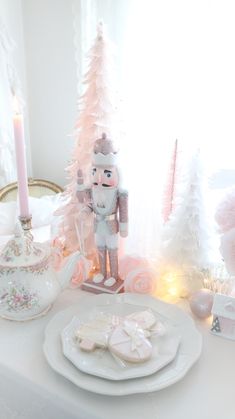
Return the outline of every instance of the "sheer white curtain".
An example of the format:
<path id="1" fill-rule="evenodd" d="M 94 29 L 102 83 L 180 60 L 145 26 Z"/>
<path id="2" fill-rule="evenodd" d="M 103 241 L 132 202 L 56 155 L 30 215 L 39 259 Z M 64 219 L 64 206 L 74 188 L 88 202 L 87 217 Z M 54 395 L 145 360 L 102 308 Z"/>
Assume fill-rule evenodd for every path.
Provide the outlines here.
<path id="1" fill-rule="evenodd" d="M 80 82 L 83 71 L 84 53 L 90 45 L 96 29 L 96 23 L 101 19 L 107 24 L 109 36 L 117 47 L 117 68 L 119 79 L 119 91 L 123 100 L 122 109 L 125 135 L 120 139 L 123 158 L 124 173 L 130 192 L 130 236 L 127 242 L 127 251 L 156 256 L 159 240 L 161 202 L 167 164 L 169 160 L 171 147 L 177 137 L 185 158 L 199 146 L 203 154 L 208 176 L 218 172 L 217 187 L 220 183 L 226 186 L 221 178 L 223 169 L 234 169 L 233 155 L 235 132 L 234 116 L 235 112 L 235 61 L 234 57 L 235 31 L 234 21 L 235 5 L 232 0 L 219 1 L 200 0 L 196 2 L 167 0 L 163 1 L 149 0 L 75 0 L 75 19 L 77 58 Z"/>
<path id="2" fill-rule="evenodd" d="M 156 150 L 156 139 L 154 135 L 145 124 L 146 118 L 144 105 L 141 98 L 141 82 L 137 80 L 139 72 L 133 73 L 136 84 L 129 77 L 130 70 L 129 65 L 134 66 L 138 58 L 136 54 L 132 56 L 131 50 L 127 61 L 128 49 L 126 43 L 130 44 L 131 40 L 128 24 L 133 9 L 133 4 L 124 0 L 115 1 L 109 0 L 74 1 L 74 14 L 76 55 L 78 71 L 78 90 L 80 94 L 82 77 L 85 71 L 85 57 L 95 35 L 97 23 L 102 20 L 107 28 L 109 38 L 116 44 L 116 63 L 119 95 L 121 99 L 120 107 L 122 124 L 121 128 L 123 135 L 118 140 L 122 164 L 122 175 L 125 185 L 129 188 L 130 206 L 130 228 L 129 237 L 125 242 L 127 252 L 152 255 L 156 255 L 159 232 L 159 215 L 161 195 L 159 191 L 159 181 L 160 163 L 156 164 Z M 126 80 L 129 84 L 126 87 Z"/>
<path id="3" fill-rule="evenodd" d="M 10 54 L 13 44 L 8 35 L 6 29 L 0 21 L 0 187 L 4 186 L 8 183 L 15 181 L 16 177 L 14 154 L 14 144 L 12 116 L 12 90 L 15 77 L 13 73 L 13 70 L 10 64 Z"/>

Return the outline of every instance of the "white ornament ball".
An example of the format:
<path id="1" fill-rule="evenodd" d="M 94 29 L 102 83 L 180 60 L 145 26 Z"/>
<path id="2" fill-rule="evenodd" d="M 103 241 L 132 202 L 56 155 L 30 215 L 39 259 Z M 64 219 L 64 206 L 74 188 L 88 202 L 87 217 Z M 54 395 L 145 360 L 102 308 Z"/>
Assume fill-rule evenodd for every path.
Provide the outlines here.
<path id="1" fill-rule="evenodd" d="M 202 319 L 204 319 L 210 316 L 213 303 L 214 296 L 213 292 L 207 289 L 201 289 L 201 290 L 194 292 L 191 296 L 189 302 L 191 310 L 196 316 Z"/>

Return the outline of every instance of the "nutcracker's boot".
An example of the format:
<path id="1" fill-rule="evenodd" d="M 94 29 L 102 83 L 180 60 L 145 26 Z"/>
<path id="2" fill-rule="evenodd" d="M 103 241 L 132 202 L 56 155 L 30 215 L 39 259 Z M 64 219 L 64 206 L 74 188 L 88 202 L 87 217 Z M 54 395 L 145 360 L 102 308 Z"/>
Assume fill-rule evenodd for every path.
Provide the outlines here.
<path id="1" fill-rule="evenodd" d="M 106 269 L 107 263 L 107 249 L 104 247 L 98 247 L 99 264 L 99 268 L 100 272 L 93 277 L 93 282 L 98 284 L 99 283 L 106 279 L 107 271 L 107 267 Z"/>
<path id="2" fill-rule="evenodd" d="M 116 249 L 108 249 L 109 256 L 110 272 L 110 277 L 103 283 L 107 286 L 111 287 L 117 282 L 118 278 L 118 250 Z"/>

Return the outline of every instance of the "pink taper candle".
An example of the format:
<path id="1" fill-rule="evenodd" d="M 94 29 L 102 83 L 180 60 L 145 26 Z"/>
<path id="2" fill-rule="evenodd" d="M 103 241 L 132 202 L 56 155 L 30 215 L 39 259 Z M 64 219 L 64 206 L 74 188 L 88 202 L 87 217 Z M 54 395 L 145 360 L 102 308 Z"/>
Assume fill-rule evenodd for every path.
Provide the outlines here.
<path id="1" fill-rule="evenodd" d="M 24 136 L 24 132 L 23 115 L 19 111 L 18 105 L 16 96 L 14 99 L 15 102 L 14 105 L 15 106 L 13 119 L 14 129 L 15 147 L 16 159 L 17 171 L 18 187 L 18 191 L 20 211 L 20 217 L 24 217 L 26 218 L 30 217 L 29 209 L 28 188 L 27 169 L 26 164 L 25 143 Z"/>

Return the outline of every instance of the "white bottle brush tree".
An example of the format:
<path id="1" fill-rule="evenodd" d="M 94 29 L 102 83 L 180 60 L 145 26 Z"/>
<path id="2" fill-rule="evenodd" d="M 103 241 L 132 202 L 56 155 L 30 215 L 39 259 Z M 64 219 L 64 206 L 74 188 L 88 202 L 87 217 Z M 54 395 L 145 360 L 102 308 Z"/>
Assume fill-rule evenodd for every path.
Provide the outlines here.
<path id="1" fill-rule="evenodd" d="M 84 93 L 80 98 L 79 103 L 78 119 L 75 125 L 75 144 L 70 163 L 66 169 L 70 181 L 66 188 L 64 195 L 66 199 L 66 204 L 55 213 L 61 217 L 59 228 L 59 238 L 63 243 L 66 250 L 69 253 L 79 249 L 87 256 L 93 256 L 95 251 L 93 236 L 93 215 L 84 215 L 84 203 L 79 203 L 76 196 L 77 186 L 77 174 L 79 169 L 82 170 L 84 184 L 88 185 L 91 170 L 93 146 L 95 141 L 104 133 L 111 139 L 116 138 L 116 116 L 115 95 L 113 77 L 112 45 L 105 35 L 102 22 L 97 26 L 97 35 L 91 48 L 88 54 L 88 70 L 84 77 L 83 83 L 85 88 Z"/>
<path id="2" fill-rule="evenodd" d="M 203 272 L 210 267 L 210 257 L 212 229 L 207 215 L 205 197 L 205 178 L 203 172 L 199 150 L 193 157 L 187 174 L 184 180 L 178 189 L 178 194 L 175 200 L 175 207 L 167 223 L 165 224 L 163 234 L 163 241 L 162 258 L 163 270 L 177 272 L 177 276 L 182 278 L 180 286 L 182 295 L 183 296 L 202 286 Z"/>

